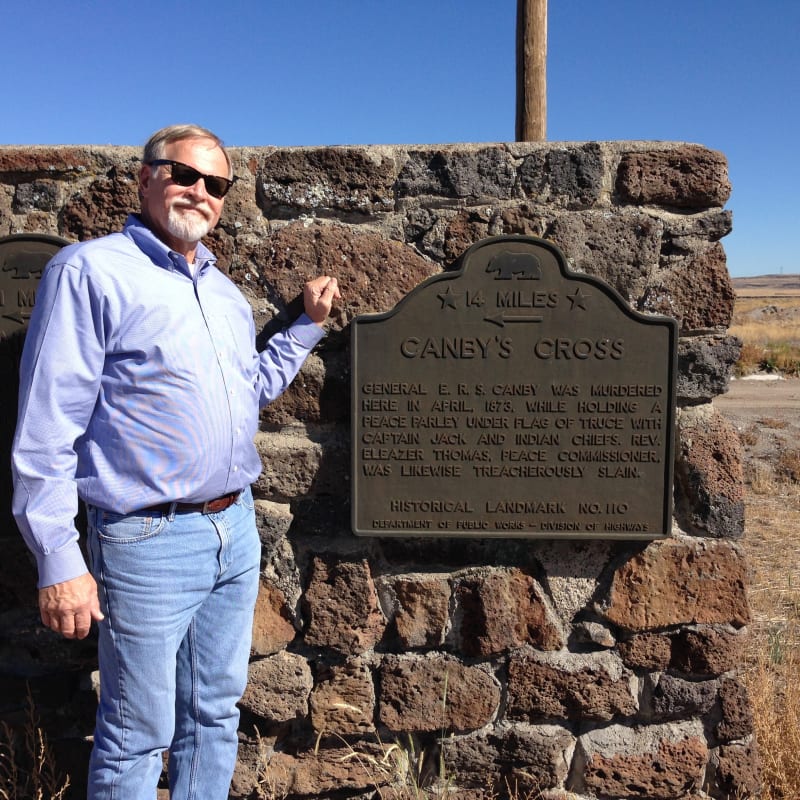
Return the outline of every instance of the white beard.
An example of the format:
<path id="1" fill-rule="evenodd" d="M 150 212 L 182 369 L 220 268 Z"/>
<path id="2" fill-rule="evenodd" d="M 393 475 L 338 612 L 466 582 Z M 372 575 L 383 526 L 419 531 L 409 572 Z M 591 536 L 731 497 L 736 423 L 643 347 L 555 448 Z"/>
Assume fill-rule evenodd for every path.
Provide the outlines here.
<path id="1" fill-rule="evenodd" d="M 210 222 L 204 215 L 204 210 L 199 208 L 198 213 L 186 213 L 186 207 L 174 202 L 168 211 L 167 229 L 171 235 L 182 241 L 194 243 L 198 242 L 207 235 L 211 227 Z"/>

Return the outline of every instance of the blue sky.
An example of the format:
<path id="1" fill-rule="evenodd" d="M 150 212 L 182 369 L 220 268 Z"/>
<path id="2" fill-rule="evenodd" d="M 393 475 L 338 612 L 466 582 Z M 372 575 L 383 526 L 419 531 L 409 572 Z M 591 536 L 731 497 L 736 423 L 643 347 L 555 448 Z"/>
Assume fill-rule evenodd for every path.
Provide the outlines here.
<path id="1" fill-rule="evenodd" d="M 142 144 L 153 130 L 173 122 L 196 121 L 219 132 L 229 145 L 308 145 L 511 141 L 514 137 L 516 0 L 180 0 L 72 0 L 4 0 L 0 71 L 4 80 L 1 144 Z M 724 152 L 729 161 L 735 231 L 723 240 L 733 276 L 800 272 L 800 258 L 794 237 L 800 218 L 796 187 L 800 184 L 798 158 L 800 59 L 800 4 L 795 0 L 766 0 L 757 4 L 743 0 L 550 0 L 548 34 L 548 140 L 567 141 L 644 139 L 696 142 Z"/>

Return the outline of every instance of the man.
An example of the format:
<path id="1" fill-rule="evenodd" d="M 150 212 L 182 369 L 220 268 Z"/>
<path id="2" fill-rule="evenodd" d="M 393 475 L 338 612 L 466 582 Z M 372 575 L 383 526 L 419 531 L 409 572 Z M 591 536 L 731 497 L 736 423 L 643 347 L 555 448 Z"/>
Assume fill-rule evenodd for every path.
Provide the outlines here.
<path id="1" fill-rule="evenodd" d="M 129 217 L 122 232 L 65 248 L 51 260 L 41 281 L 22 359 L 19 419 L 13 454 L 15 518 L 38 563 L 42 622 L 68 638 L 85 638 L 93 620 L 98 622 L 101 690 L 89 777 L 89 797 L 106 800 L 153 800 L 162 765 L 162 752 L 168 748 L 172 800 L 227 798 L 237 750 L 238 701 L 245 687 L 253 609 L 258 588 L 260 550 L 250 486 L 261 470 L 254 442 L 259 407 L 280 395 L 323 334 L 322 325 L 339 293 L 335 278 L 319 277 L 304 286 L 305 314 L 256 354 L 252 309 L 200 241 L 217 223 L 233 178 L 229 157 L 216 135 L 196 126 L 171 126 L 155 133 L 146 144 L 138 182 L 142 213 Z M 90 572 L 83 560 L 73 522 L 80 497 L 87 505 Z"/>

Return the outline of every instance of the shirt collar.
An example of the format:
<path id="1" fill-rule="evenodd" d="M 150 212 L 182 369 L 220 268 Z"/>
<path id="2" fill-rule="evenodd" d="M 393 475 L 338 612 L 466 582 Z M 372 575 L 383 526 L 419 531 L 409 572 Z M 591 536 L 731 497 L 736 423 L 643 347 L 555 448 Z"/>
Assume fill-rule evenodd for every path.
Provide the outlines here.
<path id="1" fill-rule="evenodd" d="M 145 225 L 137 214 L 130 214 L 125 223 L 123 231 L 153 263 L 163 268 L 173 271 L 177 269 L 191 273 L 184 256 L 172 250 L 165 244 Z M 199 276 L 209 268 L 216 265 L 217 258 L 199 241 L 195 255 L 196 271 Z"/>

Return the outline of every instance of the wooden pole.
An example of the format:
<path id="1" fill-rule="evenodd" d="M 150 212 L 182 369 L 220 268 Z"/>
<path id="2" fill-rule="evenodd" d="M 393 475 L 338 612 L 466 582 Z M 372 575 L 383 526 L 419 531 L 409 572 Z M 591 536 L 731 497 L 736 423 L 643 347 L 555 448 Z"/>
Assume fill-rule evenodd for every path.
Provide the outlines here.
<path id="1" fill-rule="evenodd" d="M 516 141 L 544 141 L 546 137 L 546 66 L 547 44 L 547 0 L 517 0 L 516 65 L 517 70 L 516 105 Z"/>

